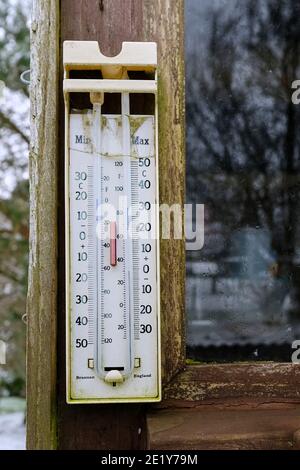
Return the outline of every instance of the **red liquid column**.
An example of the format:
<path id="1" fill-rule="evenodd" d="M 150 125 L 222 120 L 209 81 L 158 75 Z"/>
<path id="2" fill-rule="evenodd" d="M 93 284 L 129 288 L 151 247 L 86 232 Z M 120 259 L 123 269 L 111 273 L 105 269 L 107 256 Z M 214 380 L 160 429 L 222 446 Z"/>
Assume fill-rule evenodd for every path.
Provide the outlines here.
<path id="1" fill-rule="evenodd" d="M 110 225 L 110 263 L 112 266 L 116 266 L 117 262 L 117 258 L 116 241 L 116 222 L 111 222 Z"/>

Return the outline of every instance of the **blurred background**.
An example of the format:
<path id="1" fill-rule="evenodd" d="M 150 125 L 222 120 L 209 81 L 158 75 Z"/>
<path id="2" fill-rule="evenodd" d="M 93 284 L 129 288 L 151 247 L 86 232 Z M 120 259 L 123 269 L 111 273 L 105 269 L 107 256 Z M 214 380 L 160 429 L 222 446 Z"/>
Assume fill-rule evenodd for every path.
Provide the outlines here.
<path id="1" fill-rule="evenodd" d="M 0 338 L 3 354 L 4 344 L 6 351 L 6 364 L 0 364 L 0 449 L 24 448 L 25 371 L 25 318 L 27 282 L 29 213 L 28 168 L 29 133 L 29 106 L 28 87 L 20 81 L 20 74 L 29 68 L 29 32 L 30 0 L 0 0 L 0 128 Z"/>
<path id="2" fill-rule="evenodd" d="M 205 204 L 205 245 L 200 252 L 187 252 L 186 310 L 187 314 L 187 353 L 189 359 L 200 362 L 250 360 L 290 361 L 292 340 L 300 338 L 300 131 L 300 108 L 291 102 L 291 83 L 300 77 L 300 3 L 294 0 L 186 0 L 186 98 L 187 202 Z M 0 364 L 0 449 L 24 448 L 25 370 L 25 313 L 27 284 L 29 195 L 28 184 L 29 106 L 28 87 L 20 81 L 20 74 L 29 68 L 29 32 L 30 0 L 0 0 L 0 357 L 6 347 L 6 364 Z"/>
<path id="3" fill-rule="evenodd" d="M 202 251 L 187 252 L 187 293 L 186 297 L 188 358 L 198 361 L 227 361 L 252 360 L 291 361 L 292 341 L 300 337 L 300 199 L 300 107 L 292 103 L 292 82 L 300 77 L 300 2 L 293 0 L 186 0 L 186 36 L 187 202 L 205 203 L 205 242 Z"/>

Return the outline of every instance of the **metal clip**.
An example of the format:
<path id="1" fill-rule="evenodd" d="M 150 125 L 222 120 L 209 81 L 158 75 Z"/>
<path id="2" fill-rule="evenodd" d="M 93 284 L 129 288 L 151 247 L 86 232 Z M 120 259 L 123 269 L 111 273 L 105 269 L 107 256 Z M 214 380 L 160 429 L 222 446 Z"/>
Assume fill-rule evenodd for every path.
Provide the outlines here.
<path id="1" fill-rule="evenodd" d="M 22 83 L 29 86 L 30 84 L 30 79 L 27 79 L 26 77 L 28 74 L 29 76 L 31 71 L 32 70 L 28 69 L 24 71 L 23 71 L 20 76 L 20 79 Z"/>

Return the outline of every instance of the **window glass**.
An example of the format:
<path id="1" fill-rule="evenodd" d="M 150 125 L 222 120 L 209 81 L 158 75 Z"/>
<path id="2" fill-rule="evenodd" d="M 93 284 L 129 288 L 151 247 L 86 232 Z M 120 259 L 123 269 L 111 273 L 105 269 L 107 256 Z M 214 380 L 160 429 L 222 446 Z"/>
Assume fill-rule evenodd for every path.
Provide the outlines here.
<path id="1" fill-rule="evenodd" d="M 293 341 L 300 337 L 300 226 L 299 222 L 300 156 L 300 108 L 295 80 L 300 79 L 300 3 L 294 0 L 186 0 L 186 83 L 187 145 L 187 202 L 205 204 L 205 235 L 203 249 L 196 251 L 187 251 L 187 309 L 188 321 L 187 338 L 189 359 L 221 361 L 250 360 L 291 360 Z"/>

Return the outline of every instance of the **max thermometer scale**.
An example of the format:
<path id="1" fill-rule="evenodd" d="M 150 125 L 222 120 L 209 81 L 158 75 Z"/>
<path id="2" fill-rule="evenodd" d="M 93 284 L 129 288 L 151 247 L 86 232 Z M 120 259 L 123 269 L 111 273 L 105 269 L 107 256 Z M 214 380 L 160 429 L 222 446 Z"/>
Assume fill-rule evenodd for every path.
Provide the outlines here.
<path id="1" fill-rule="evenodd" d="M 64 45 L 65 147 L 66 259 L 67 365 L 67 403 L 82 403 L 160 401 L 160 394 L 159 250 L 158 233 L 158 188 L 156 47 L 156 43 L 124 43 L 119 55 L 111 57 L 102 56 L 97 42 L 66 41 Z"/>

